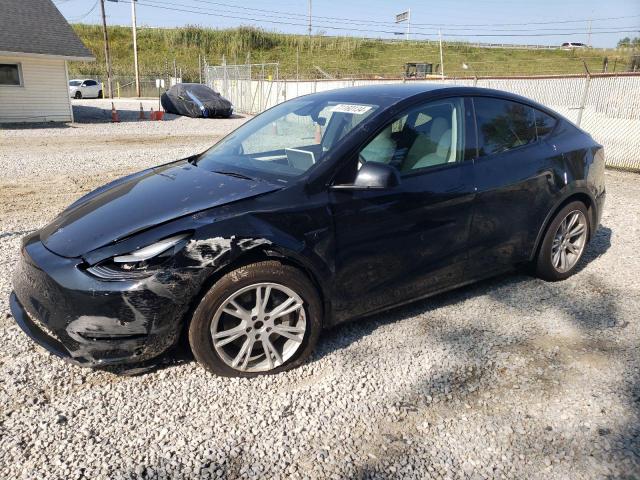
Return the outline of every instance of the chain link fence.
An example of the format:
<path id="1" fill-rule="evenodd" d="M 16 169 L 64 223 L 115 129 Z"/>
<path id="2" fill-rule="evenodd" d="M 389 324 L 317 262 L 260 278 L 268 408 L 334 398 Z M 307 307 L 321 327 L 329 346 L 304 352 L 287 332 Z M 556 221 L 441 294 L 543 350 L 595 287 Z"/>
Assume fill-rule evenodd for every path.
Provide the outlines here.
<path id="1" fill-rule="evenodd" d="M 222 96 L 232 101 L 235 111 L 256 114 L 284 100 L 280 95 L 281 93 L 278 89 L 282 83 L 279 78 L 279 63 L 263 63 L 261 64 L 250 64 L 209 66 L 205 67 L 205 80 L 207 85 L 220 92 Z"/>

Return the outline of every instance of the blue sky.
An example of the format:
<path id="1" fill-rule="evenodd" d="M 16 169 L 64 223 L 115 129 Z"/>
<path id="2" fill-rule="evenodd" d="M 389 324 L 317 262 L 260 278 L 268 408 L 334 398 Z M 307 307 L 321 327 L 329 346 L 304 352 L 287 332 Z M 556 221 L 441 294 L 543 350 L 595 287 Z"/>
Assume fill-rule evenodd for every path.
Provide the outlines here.
<path id="1" fill-rule="evenodd" d="M 351 35 L 390 38 L 402 38 L 392 32 L 405 32 L 406 25 L 393 25 L 394 14 L 411 9 L 412 39 L 432 39 L 437 37 L 437 30 L 440 25 L 445 39 L 506 43 L 520 43 L 553 45 L 568 41 L 587 42 L 588 19 L 593 17 L 591 43 L 594 47 L 612 47 L 623 36 L 640 36 L 640 0 L 452 0 L 436 1 L 404 0 L 400 1 L 382 0 L 312 0 L 313 26 L 314 33 L 321 31 L 328 35 Z M 138 25 L 143 26 L 179 26 L 188 24 L 222 28 L 250 25 L 287 33 L 306 33 L 308 0 L 245 0 L 238 2 L 231 0 L 139 0 L 137 7 Z M 100 9 L 97 0 L 53 0 L 69 22 L 100 23 Z M 130 3 L 105 3 L 109 24 L 130 25 Z M 630 29 L 629 33 L 617 32 Z"/>

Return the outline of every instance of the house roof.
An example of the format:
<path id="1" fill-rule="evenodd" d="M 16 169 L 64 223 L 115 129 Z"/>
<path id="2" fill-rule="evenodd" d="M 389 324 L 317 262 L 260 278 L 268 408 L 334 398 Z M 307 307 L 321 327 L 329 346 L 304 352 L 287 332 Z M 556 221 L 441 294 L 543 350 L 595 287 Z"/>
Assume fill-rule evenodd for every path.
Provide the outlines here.
<path id="1" fill-rule="evenodd" d="M 93 54 L 87 49 L 60 12 L 50 0 L 1 0 L 0 29 L 0 54 L 14 53 L 63 57 L 69 59 L 90 60 L 94 59 Z"/>

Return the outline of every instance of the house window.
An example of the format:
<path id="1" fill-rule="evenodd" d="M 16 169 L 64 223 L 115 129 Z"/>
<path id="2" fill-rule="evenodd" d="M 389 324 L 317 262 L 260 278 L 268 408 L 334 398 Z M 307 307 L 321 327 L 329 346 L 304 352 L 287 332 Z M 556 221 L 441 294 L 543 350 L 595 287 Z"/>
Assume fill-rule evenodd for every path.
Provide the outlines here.
<path id="1" fill-rule="evenodd" d="M 22 78 L 21 73 L 20 64 L 14 63 L 10 64 L 0 63 L 0 86 L 8 85 L 9 86 L 22 86 Z"/>

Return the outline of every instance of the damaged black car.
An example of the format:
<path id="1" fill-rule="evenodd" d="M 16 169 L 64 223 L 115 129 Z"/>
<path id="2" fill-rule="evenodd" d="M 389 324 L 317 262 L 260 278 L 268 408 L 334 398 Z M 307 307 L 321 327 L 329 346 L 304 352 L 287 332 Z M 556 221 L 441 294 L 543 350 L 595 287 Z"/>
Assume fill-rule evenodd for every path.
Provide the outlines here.
<path id="1" fill-rule="evenodd" d="M 348 88 L 315 94 L 287 101 L 250 120 L 204 153 L 130 175 L 97 189 L 69 206 L 50 224 L 24 238 L 10 302 L 14 318 L 29 336 L 53 353 L 80 365 L 95 366 L 132 363 L 155 358 L 186 337 L 197 361 L 212 372 L 227 376 L 249 376 L 280 371 L 301 365 L 311 353 L 323 328 L 422 298 L 524 265 L 544 280 L 562 280 L 574 273 L 599 223 L 605 197 L 603 149 L 589 135 L 553 111 L 528 99 L 498 91 L 464 87 L 408 84 Z"/>

